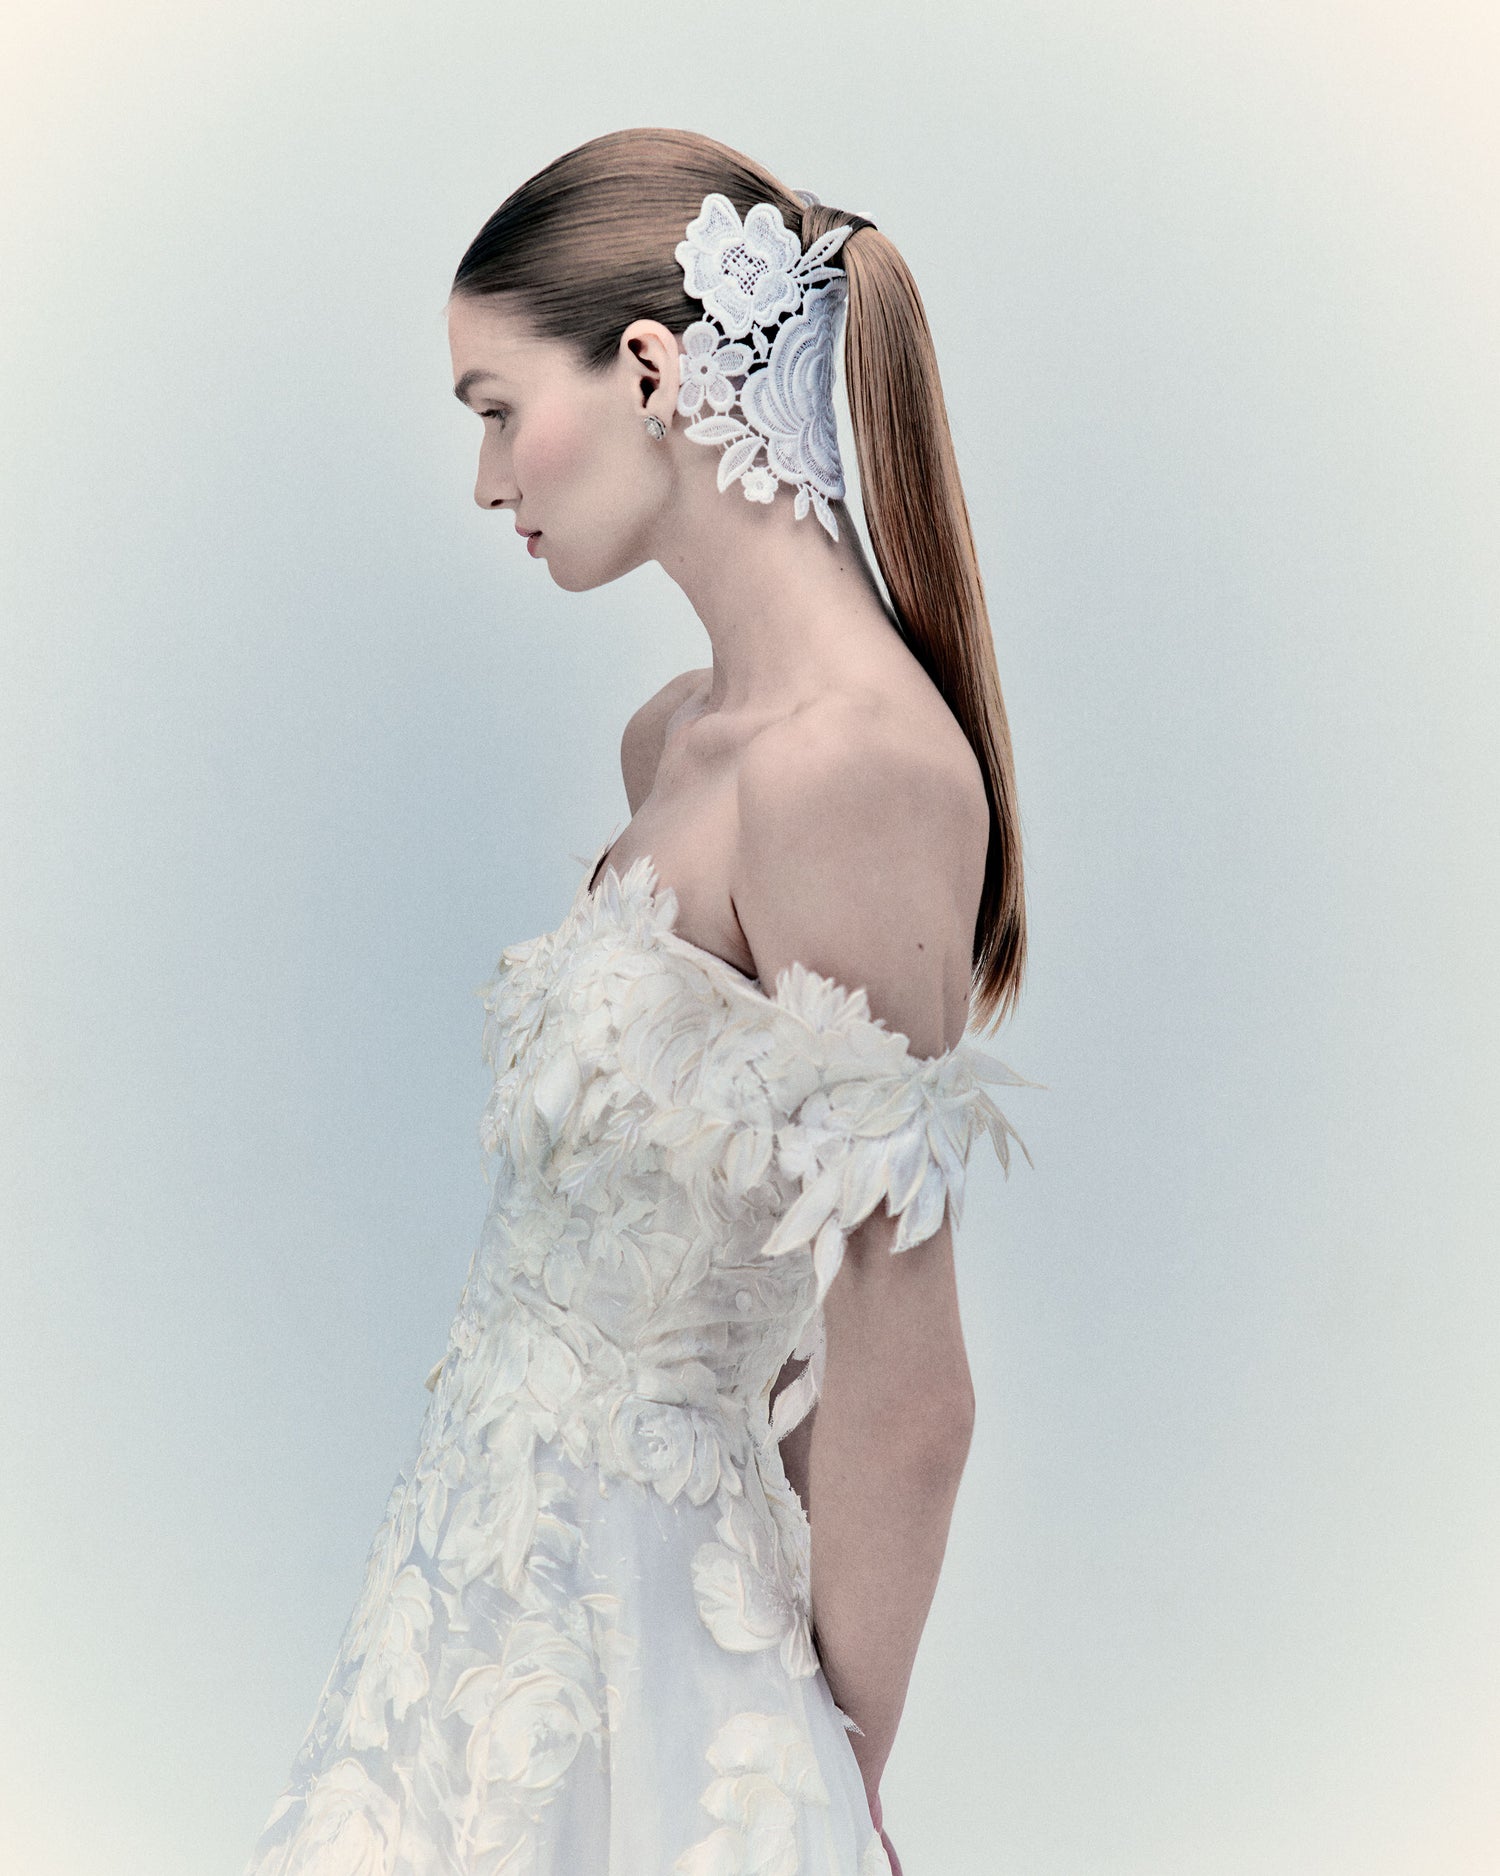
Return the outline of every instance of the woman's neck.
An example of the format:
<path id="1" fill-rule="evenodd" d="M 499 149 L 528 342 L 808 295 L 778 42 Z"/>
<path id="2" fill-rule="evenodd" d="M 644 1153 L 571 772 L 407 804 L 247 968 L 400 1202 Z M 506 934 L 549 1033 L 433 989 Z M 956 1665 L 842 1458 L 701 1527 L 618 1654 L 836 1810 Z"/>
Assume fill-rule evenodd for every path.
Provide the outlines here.
<path id="1" fill-rule="evenodd" d="M 687 597 L 703 625 L 713 649 L 714 681 L 705 707 L 711 710 L 777 702 L 823 691 L 865 653 L 899 636 L 845 504 L 835 504 L 841 538 L 833 542 L 812 513 L 799 520 L 793 515 L 791 490 L 782 490 L 772 505 L 736 503 L 753 513 L 712 510 L 694 527 L 692 517 L 654 556 Z M 733 494 L 714 491 L 709 500 L 729 504 Z"/>

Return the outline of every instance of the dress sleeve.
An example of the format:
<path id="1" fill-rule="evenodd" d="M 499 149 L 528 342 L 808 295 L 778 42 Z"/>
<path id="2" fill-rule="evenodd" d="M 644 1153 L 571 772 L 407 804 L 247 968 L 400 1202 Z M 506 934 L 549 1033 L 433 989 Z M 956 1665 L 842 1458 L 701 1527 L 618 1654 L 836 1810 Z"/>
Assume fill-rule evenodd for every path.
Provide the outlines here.
<path id="1" fill-rule="evenodd" d="M 778 1441 L 803 1420 L 821 1394 L 826 1350 L 823 1301 L 843 1258 L 847 1237 L 883 1201 L 896 1226 L 892 1254 L 920 1245 L 940 1229 L 947 1211 L 955 1227 L 961 1220 L 967 1160 L 975 1139 L 987 1134 L 1007 1176 L 1011 1139 L 1031 1162 L 1025 1144 L 987 1091 L 986 1082 L 1038 1087 L 966 1037 L 941 1056 L 913 1056 L 908 1039 L 869 1014 L 867 998 L 794 963 L 778 982 L 776 1000 L 789 1016 L 759 1066 L 782 1120 L 776 1131 L 775 1160 L 796 1193 L 762 1247 L 764 1256 L 783 1256 L 811 1246 L 816 1285 L 814 1304 L 791 1356 L 809 1364 L 777 1396 L 770 1422 Z"/>

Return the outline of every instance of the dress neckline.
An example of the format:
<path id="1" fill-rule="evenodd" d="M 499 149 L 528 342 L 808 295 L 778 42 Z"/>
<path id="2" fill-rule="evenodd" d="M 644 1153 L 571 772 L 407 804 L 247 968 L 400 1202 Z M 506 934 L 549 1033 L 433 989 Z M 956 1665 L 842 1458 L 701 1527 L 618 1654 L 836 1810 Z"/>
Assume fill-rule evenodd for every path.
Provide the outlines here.
<path id="1" fill-rule="evenodd" d="M 642 886 L 645 905 L 651 912 L 659 911 L 670 896 L 671 908 L 659 935 L 727 974 L 730 979 L 749 993 L 770 1000 L 758 977 L 752 977 L 721 956 L 684 938 L 674 928 L 679 908 L 675 888 L 660 885 L 653 856 L 644 852 L 630 863 L 622 876 L 612 862 L 605 864 L 616 838 L 611 834 L 586 872 L 582 896 L 596 906 L 602 904 L 600 893 L 604 878 L 613 874 L 619 892 L 626 896 L 635 884 Z"/>
<path id="2" fill-rule="evenodd" d="M 840 1024 L 851 1021 L 897 1043 L 912 1067 L 926 1076 L 943 1076 L 963 1066 L 1014 1083 L 1034 1086 L 978 1043 L 968 1029 L 951 1048 L 930 1057 L 916 1054 L 906 1033 L 892 1028 L 869 1010 L 866 990 L 855 990 L 798 962 L 783 970 L 771 991 L 715 953 L 684 938 L 673 929 L 679 910 L 675 888 L 659 884 L 652 855 L 643 852 L 620 873 L 612 863 L 599 869 L 615 840 L 612 834 L 590 863 L 580 882 L 574 908 L 586 904 L 617 919 L 628 905 L 637 905 L 647 915 L 652 941 L 679 950 L 711 974 L 717 973 L 728 989 L 759 1007 L 781 1011 L 822 1028 L 836 1008 Z M 809 992 L 822 1009 L 820 1017 L 809 1016 Z M 614 893 L 609 895 L 603 882 L 614 879 Z"/>

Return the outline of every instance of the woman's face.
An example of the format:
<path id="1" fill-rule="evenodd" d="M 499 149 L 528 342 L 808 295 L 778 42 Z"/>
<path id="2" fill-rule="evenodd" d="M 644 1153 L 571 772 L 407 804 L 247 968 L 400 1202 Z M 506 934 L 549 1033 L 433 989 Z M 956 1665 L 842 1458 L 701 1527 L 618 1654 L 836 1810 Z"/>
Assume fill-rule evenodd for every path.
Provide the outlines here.
<path id="1" fill-rule="evenodd" d="M 669 425 L 677 393 L 677 340 L 663 325 L 637 321 L 622 336 L 620 353 L 607 371 L 586 373 L 567 346 L 536 337 L 521 316 L 498 299 L 453 295 L 447 309 L 455 391 L 484 424 L 474 498 L 482 508 L 508 510 L 525 533 L 541 532 L 528 551 L 547 562 L 553 581 L 569 590 L 586 590 L 613 580 L 652 557 L 656 522 L 673 495 L 673 450 L 650 436 L 643 421 L 649 409 Z"/>

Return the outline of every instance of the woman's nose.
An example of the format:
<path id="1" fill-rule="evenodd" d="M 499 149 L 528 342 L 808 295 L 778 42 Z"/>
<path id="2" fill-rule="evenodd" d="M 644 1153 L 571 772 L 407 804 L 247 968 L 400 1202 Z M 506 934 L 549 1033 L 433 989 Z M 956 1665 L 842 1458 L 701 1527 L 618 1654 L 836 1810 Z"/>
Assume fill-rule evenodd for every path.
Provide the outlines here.
<path id="1" fill-rule="evenodd" d="M 508 504 L 519 504 L 519 493 L 503 462 L 497 460 L 488 452 L 481 452 L 475 484 L 475 498 L 477 505 L 486 510 L 502 508 Z"/>

